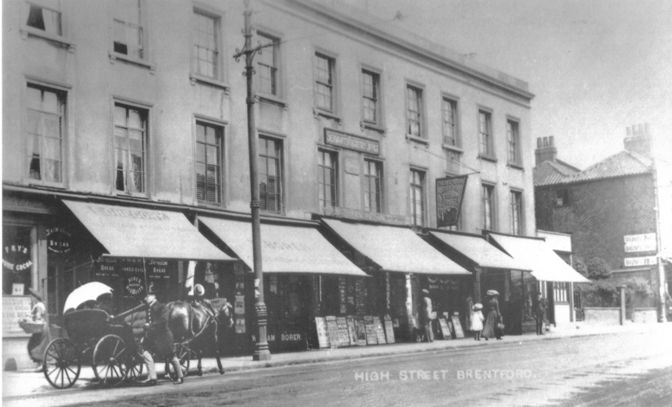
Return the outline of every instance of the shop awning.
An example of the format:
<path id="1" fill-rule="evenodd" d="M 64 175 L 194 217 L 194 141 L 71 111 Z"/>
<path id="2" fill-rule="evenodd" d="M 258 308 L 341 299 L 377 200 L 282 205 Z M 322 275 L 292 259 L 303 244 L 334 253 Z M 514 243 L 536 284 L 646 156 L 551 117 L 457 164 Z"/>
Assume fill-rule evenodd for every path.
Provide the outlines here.
<path id="1" fill-rule="evenodd" d="M 471 235 L 447 233 L 435 231 L 431 231 L 430 234 L 438 239 L 446 245 L 465 256 L 482 268 L 491 268 L 511 270 L 517 270 L 530 271 L 532 270 L 491 244 L 481 236 L 477 235 Z"/>
<path id="2" fill-rule="evenodd" d="M 184 214 L 177 212 L 75 201 L 63 200 L 64 203 L 105 249 L 110 256 L 132 258 L 148 258 L 198 260 L 233 260 L 201 235 L 195 226 L 190 223 Z"/>
<path id="3" fill-rule="evenodd" d="M 323 219 L 323 222 L 355 249 L 380 266 L 382 270 L 394 272 L 447 275 L 471 275 L 468 271 L 445 256 L 426 242 L 410 229 L 403 227 L 351 223 L 330 219 Z"/>
<path id="4" fill-rule="evenodd" d="M 590 282 L 584 277 L 561 259 L 543 239 L 535 238 L 504 235 L 489 232 L 489 236 L 516 260 L 528 268 L 532 270 L 532 274 L 537 280 L 544 281 L 569 282 Z"/>
<path id="5" fill-rule="evenodd" d="M 366 277 L 369 276 L 349 260 L 323 237 L 316 227 L 269 224 L 261 224 L 261 240 L 262 268 L 264 273 L 304 273 L 346 275 Z M 206 217 L 199 217 L 199 221 L 214 233 L 251 269 L 253 268 L 252 235 L 250 222 Z"/>

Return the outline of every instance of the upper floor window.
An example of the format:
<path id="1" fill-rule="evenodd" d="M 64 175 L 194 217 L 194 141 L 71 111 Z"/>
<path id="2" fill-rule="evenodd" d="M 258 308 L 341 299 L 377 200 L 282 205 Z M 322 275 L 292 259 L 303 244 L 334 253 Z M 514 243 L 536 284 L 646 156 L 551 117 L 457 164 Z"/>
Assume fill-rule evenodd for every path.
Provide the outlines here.
<path id="1" fill-rule="evenodd" d="M 411 169 L 410 174 L 410 194 L 411 214 L 413 225 L 420 226 L 424 226 L 425 212 L 425 173 L 419 170 Z"/>
<path id="2" fill-rule="evenodd" d="M 259 139 L 259 162 L 258 160 L 259 177 L 260 209 L 273 212 L 281 212 L 282 208 L 283 179 L 282 166 L 282 142 L 277 139 L 261 136 Z"/>
<path id="3" fill-rule="evenodd" d="M 443 144 L 454 147 L 459 147 L 460 143 L 458 130 L 457 101 L 455 100 L 443 97 L 442 102 L 442 118 Z"/>
<path id="4" fill-rule="evenodd" d="M 561 189 L 556 189 L 555 192 L 555 207 L 562 207 L 569 206 L 570 204 L 570 197 L 569 190 L 565 188 Z"/>
<path id="5" fill-rule="evenodd" d="M 419 138 L 424 136 L 423 121 L 423 110 L 422 89 L 411 85 L 407 85 L 406 92 L 406 107 L 407 105 L 406 121 L 407 135 L 413 137 Z"/>
<path id="6" fill-rule="evenodd" d="M 316 108 L 333 113 L 335 112 L 335 59 L 319 53 L 315 53 L 315 88 Z"/>
<path id="7" fill-rule="evenodd" d="M 59 183 L 63 181 L 63 142 L 65 111 L 65 93 L 60 91 L 28 83 L 27 92 L 27 133 L 28 175 L 30 179 Z"/>
<path id="8" fill-rule="evenodd" d="M 220 22 L 220 18 L 195 9 L 192 20 L 193 26 L 193 52 L 192 61 L 194 74 L 207 78 L 217 80 L 221 79 L 220 56 L 219 26 Z"/>
<path id="9" fill-rule="evenodd" d="M 383 204 L 382 177 L 382 163 L 374 160 L 365 160 L 365 168 L 364 199 L 364 211 L 381 213 Z"/>
<path id="10" fill-rule="evenodd" d="M 113 36 L 114 34 L 113 47 L 113 51 L 116 53 L 139 59 L 145 59 L 146 55 L 145 48 L 146 40 L 142 22 L 143 18 L 142 0 L 118 0 L 114 2 Z"/>
<path id="11" fill-rule="evenodd" d="M 479 110 L 478 115 L 479 148 L 479 153 L 484 156 L 490 157 L 494 157 L 494 153 L 492 131 L 492 122 L 491 113 L 483 110 Z"/>
<path id="12" fill-rule="evenodd" d="M 223 127 L 203 122 L 196 122 L 196 160 L 197 200 L 214 204 L 221 204 L 221 189 L 223 138 Z"/>
<path id="13" fill-rule="evenodd" d="M 510 201 L 511 207 L 511 234 L 518 235 L 523 235 L 523 217 L 522 194 L 520 191 L 511 191 Z"/>
<path id="14" fill-rule="evenodd" d="M 319 189 L 318 194 L 319 203 L 321 208 L 335 207 L 338 203 L 337 172 L 337 161 L 338 157 L 336 153 L 334 152 L 323 150 L 318 151 L 319 156 L 318 169 L 318 185 Z"/>
<path id="15" fill-rule="evenodd" d="M 115 182 L 116 190 L 129 193 L 146 193 L 145 181 L 146 179 L 147 151 L 148 110 L 115 102 L 114 113 L 115 164 Z"/>
<path id="16" fill-rule="evenodd" d="M 278 97 L 280 96 L 279 77 L 279 56 L 280 40 L 264 33 L 258 32 L 259 42 L 263 45 L 269 45 L 262 49 L 260 53 L 256 55 L 257 63 L 257 84 L 259 93 Z"/>
<path id="17" fill-rule="evenodd" d="M 495 210 L 496 212 L 495 190 L 493 185 L 483 184 L 482 187 L 482 196 L 483 218 L 483 230 L 494 230 L 495 224 Z"/>
<path id="18" fill-rule="evenodd" d="M 366 70 L 362 70 L 362 120 L 367 123 L 374 124 L 380 124 L 380 77 L 377 73 Z"/>
<path id="19" fill-rule="evenodd" d="M 508 119 L 507 122 L 507 133 L 508 155 L 508 162 L 512 164 L 521 164 L 520 142 L 519 129 L 519 123 L 516 121 Z"/>
<path id="20" fill-rule="evenodd" d="M 59 10 L 59 5 L 57 1 L 40 1 L 40 4 L 30 2 L 26 4 L 27 8 L 27 15 L 26 26 L 57 36 L 62 36 L 61 12 Z"/>

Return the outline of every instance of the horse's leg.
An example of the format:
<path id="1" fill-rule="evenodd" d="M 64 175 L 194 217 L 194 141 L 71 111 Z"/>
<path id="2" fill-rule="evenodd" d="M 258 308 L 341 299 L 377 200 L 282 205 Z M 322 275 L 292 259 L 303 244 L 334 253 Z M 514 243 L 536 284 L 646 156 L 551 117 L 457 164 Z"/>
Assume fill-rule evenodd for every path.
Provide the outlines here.
<path id="1" fill-rule="evenodd" d="M 214 336 L 214 341 L 215 355 L 219 371 L 220 374 L 224 374 L 224 370 L 222 364 L 220 356 L 220 353 L 218 337 L 218 324 L 215 324 L 214 329 L 214 333 L 213 338 Z"/>
<path id="2" fill-rule="evenodd" d="M 197 362 L 197 366 L 198 376 L 202 376 L 203 375 L 202 364 L 202 351 L 198 350 L 196 353 L 198 359 Z"/>

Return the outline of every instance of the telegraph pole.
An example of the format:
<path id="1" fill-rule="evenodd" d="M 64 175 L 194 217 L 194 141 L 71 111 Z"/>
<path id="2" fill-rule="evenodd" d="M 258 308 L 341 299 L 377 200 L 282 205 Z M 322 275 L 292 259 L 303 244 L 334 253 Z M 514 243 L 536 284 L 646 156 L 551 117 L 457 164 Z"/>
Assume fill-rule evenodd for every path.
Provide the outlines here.
<path id="1" fill-rule="evenodd" d="M 244 75 L 246 76 L 247 90 L 246 102 L 247 106 L 247 113 L 249 156 L 251 199 L 250 205 L 252 222 L 253 270 L 255 274 L 255 306 L 258 334 L 253 357 L 254 361 L 270 360 L 271 356 L 267 340 L 267 310 L 264 298 L 264 289 L 260 237 L 260 219 L 259 210 L 260 206 L 258 182 L 257 157 L 257 138 L 254 111 L 255 97 L 253 89 L 253 79 L 254 73 L 253 61 L 255 54 L 263 48 L 273 44 L 252 46 L 251 10 L 249 6 L 249 0 L 245 0 L 244 23 L 244 46 L 242 50 L 237 49 L 234 57 L 237 62 L 243 55 L 245 59 L 245 68 Z"/>

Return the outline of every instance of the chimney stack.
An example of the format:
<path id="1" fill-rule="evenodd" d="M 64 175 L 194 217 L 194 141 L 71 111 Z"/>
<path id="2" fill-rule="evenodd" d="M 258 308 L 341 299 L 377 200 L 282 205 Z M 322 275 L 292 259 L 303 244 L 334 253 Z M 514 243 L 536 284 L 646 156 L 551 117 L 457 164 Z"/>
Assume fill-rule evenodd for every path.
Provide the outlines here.
<path id="1" fill-rule="evenodd" d="M 651 157 L 651 136 L 649 132 L 649 124 L 647 123 L 630 126 L 626 128 L 626 137 L 624 140 L 624 148 L 628 151 L 634 152 Z"/>
<path id="2" fill-rule="evenodd" d="M 557 154 L 557 150 L 554 144 L 554 136 L 545 137 L 537 138 L 537 147 L 535 151 L 536 163 L 537 166 L 546 161 L 555 161 Z"/>

